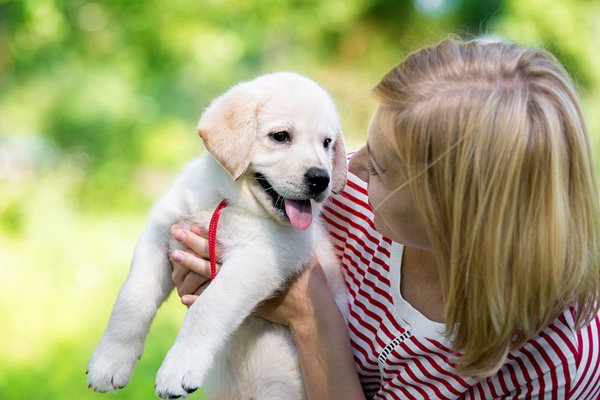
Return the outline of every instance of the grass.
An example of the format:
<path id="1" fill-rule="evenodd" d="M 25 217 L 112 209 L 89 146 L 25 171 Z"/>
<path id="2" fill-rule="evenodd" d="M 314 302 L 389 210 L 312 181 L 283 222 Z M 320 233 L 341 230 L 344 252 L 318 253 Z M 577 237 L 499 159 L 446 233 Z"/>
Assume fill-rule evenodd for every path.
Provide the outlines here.
<path id="1" fill-rule="evenodd" d="M 114 394 L 96 394 L 87 388 L 85 372 L 87 362 L 105 327 L 116 295 L 126 276 L 134 245 L 145 224 L 145 213 L 99 215 L 78 212 L 71 199 L 72 179 L 67 175 L 49 172 L 23 181 L 0 181 L 0 307 L 0 344 L 0 399 L 12 400 L 39 399 L 51 400 L 56 399 L 156 399 L 154 392 L 155 375 L 164 356 L 173 342 L 185 312 L 176 295 L 172 295 L 159 311 L 148 338 L 144 354 L 137 366 L 129 385 Z M 201 399 L 203 394 L 199 390 L 190 399 Z"/>

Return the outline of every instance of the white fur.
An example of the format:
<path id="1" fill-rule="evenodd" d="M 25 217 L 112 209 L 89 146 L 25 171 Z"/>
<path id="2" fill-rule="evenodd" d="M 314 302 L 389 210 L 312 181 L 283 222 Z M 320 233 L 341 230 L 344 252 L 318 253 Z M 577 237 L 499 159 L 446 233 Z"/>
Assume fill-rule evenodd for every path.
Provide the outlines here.
<path id="1" fill-rule="evenodd" d="M 223 212 L 219 224 L 218 239 L 223 252 L 219 274 L 188 311 L 176 340 L 163 362 L 156 379 L 156 393 L 162 397 L 187 396 L 189 391 L 204 385 L 209 398 L 230 399 L 301 399 L 305 396 L 295 349 L 289 330 L 251 316 L 254 309 L 303 269 L 313 254 L 317 254 L 340 309 L 346 314 L 346 291 L 337 261 L 318 216 L 322 201 L 333 191 L 340 191 L 345 179 L 344 150 L 335 107 L 325 92 L 312 81 L 291 73 L 276 73 L 238 85 L 213 102 L 203 115 L 198 127 L 210 152 L 192 162 L 157 203 L 135 250 L 130 273 L 118 296 L 107 328 L 88 365 L 88 384 L 96 391 L 111 391 L 127 385 L 137 359 L 141 356 L 151 322 L 158 308 L 172 290 L 171 269 L 167 256 L 170 244 L 169 227 L 178 220 L 207 226 L 216 204 L 226 197 L 230 204 Z M 307 195 L 303 182 L 306 169 L 320 167 L 331 175 L 329 187 L 321 194 L 312 197 L 313 224 L 303 231 L 293 228 L 253 177 L 257 171 L 266 176 L 274 189 L 286 197 L 298 200 Z M 293 140 L 286 144 L 276 143 L 269 134 L 284 129 L 290 132 Z M 322 142 L 327 138 L 333 140 L 328 149 Z"/>

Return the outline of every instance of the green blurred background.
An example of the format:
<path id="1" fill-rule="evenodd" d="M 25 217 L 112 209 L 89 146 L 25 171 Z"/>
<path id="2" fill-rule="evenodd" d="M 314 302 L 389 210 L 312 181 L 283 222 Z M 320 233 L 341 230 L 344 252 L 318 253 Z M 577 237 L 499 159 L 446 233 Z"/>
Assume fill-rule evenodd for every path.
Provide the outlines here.
<path id="1" fill-rule="evenodd" d="M 582 97 L 597 149 L 600 113 L 600 3 L 596 0 L 370 0 L 287 1 L 283 0 L 121 0 L 90 2 L 83 0 L 0 0 L 0 399 L 153 399 L 155 373 L 175 336 L 185 311 L 174 295 L 160 311 L 130 385 L 116 394 L 95 394 L 87 389 L 84 373 L 87 361 L 104 328 L 115 297 L 127 273 L 130 257 L 151 205 L 186 162 L 203 150 L 194 128 L 201 112 L 208 102 L 233 84 L 273 70 L 291 70 L 308 75 L 323 85 L 337 102 L 349 149 L 362 145 L 374 102 L 369 91 L 384 73 L 410 51 L 435 42 L 451 33 L 470 36 L 495 35 L 527 45 L 545 47 L 557 55 L 574 77 Z"/>

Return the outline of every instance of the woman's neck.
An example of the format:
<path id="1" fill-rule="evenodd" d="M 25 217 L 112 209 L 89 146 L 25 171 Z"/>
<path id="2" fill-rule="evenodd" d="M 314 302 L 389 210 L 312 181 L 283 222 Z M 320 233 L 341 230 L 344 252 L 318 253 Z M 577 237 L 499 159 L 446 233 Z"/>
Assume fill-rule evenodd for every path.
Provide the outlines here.
<path id="1" fill-rule="evenodd" d="M 403 254 L 400 291 L 404 299 L 414 308 L 431 320 L 437 322 L 445 322 L 444 305 L 441 282 L 439 272 L 432 253 L 425 250 L 409 247 L 405 247 Z"/>

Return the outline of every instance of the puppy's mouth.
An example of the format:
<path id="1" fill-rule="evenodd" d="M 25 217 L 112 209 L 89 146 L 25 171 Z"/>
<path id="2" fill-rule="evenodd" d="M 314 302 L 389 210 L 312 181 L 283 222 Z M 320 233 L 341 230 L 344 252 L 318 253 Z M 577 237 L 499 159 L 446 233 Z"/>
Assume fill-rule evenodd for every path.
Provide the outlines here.
<path id="1" fill-rule="evenodd" d="M 275 191 L 263 174 L 257 172 L 254 176 L 264 191 L 271 199 L 274 208 L 287 217 L 293 227 L 300 230 L 305 230 L 312 224 L 312 209 L 310 199 L 302 200 L 284 198 Z"/>

